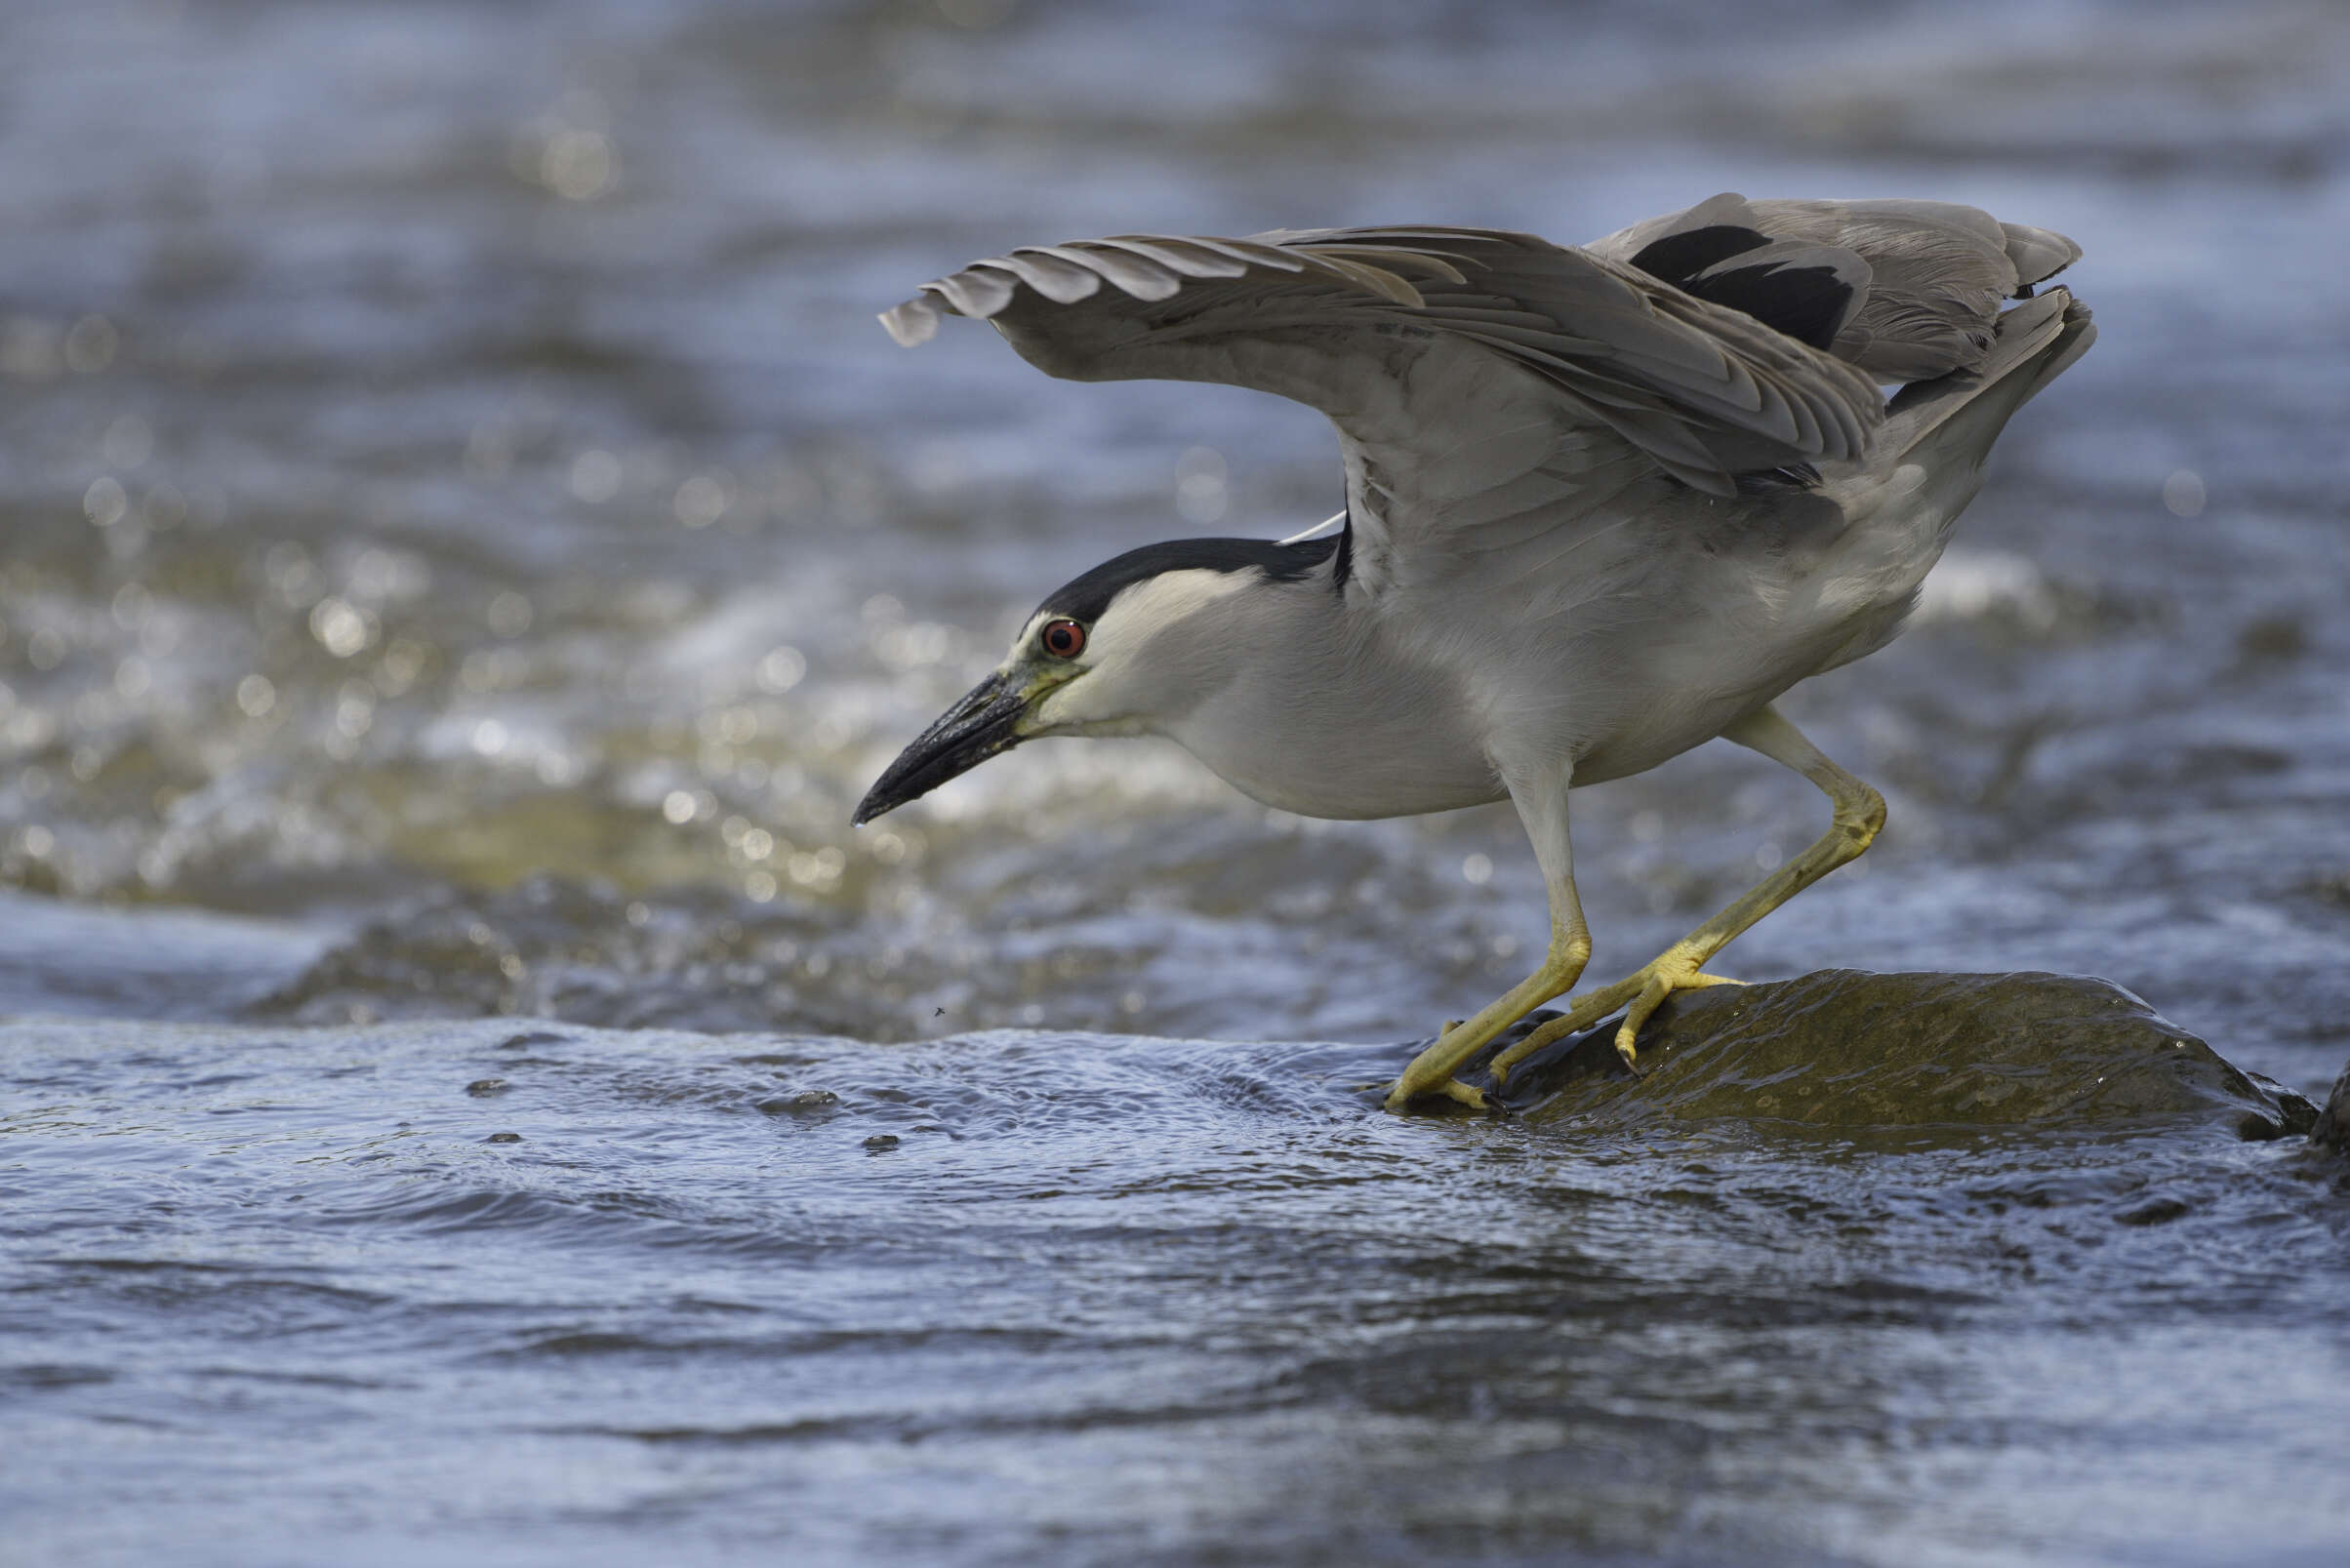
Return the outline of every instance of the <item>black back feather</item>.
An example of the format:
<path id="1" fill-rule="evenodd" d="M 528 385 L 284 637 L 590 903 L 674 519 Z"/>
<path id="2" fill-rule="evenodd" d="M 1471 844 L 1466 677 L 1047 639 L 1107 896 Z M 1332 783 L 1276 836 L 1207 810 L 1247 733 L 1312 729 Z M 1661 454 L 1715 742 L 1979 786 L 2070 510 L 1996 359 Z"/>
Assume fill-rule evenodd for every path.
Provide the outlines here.
<path id="1" fill-rule="evenodd" d="M 1709 224 L 1666 235 L 1634 255 L 1631 264 L 1695 297 L 1739 311 L 1815 348 L 1826 351 L 1858 301 L 1859 292 L 1836 264 L 1788 264 L 1798 259 L 1816 262 L 1822 248 L 1772 239 L 1758 230 L 1731 224 Z M 1844 272 L 1866 269 L 1854 257 Z"/>

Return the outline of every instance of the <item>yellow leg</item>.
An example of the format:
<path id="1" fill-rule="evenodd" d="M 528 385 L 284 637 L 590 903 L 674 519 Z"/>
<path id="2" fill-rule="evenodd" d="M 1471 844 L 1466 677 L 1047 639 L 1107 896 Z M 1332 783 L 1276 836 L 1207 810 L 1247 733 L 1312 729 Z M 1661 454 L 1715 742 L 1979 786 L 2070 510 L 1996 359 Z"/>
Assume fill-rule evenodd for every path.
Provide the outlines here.
<path id="1" fill-rule="evenodd" d="M 1588 961 L 1591 944 L 1579 916 L 1568 930 L 1555 927 L 1552 943 L 1541 967 L 1529 978 L 1466 1022 L 1453 1025 L 1415 1059 L 1392 1088 L 1386 1102 L 1387 1108 L 1396 1110 L 1419 1096 L 1437 1093 L 1480 1109 L 1487 1105 L 1482 1092 L 1453 1077 L 1462 1064 L 1525 1015 L 1570 988 Z"/>
<path id="2" fill-rule="evenodd" d="M 1457 1069 L 1486 1044 L 1531 1011 L 1566 992 L 1580 976 L 1592 949 L 1573 881 L 1566 817 L 1567 777 L 1537 774 L 1511 782 L 1511 792 L 1544 871 L 1551 904 L 1552 937 L 1542 965 L 1522 983 L 1465 1022 L 1450 1026 L 1410 1064 L 1387 1096 L 1386 1106 L 1394 1110 L 1424 1095 L 1440 1095 L 1481 1109 L 1486 1103 L 1481 1092 L 1455 1079 Z"/>
<path id="3" fill-rule="evenodd" d="M 1726 729 L 1722 736 L 1797 770 L 1828 795 L 1834 808 L 1831 827 L 1811 846 L 1631 977 L 1571 1001 L 1566 1012 L 1495 1058 L 1489 1068 L 1498 1083 L 1517 1063 L 1560 1038 L 1589 1027 L 1620 1007 L 1630 1007 L 1616 1039 L 1616 1048 L 1628 1065 L 1635 1064 L 1638 1031 L 1671 992 L 1733 982 L 1705 973 L 1702 966 L 1737 936 L 1832 870 L 1863 854 L 1884 824 L 1885 808 L 1881 794 L 1829 760 L 1774 709 L 1766 707 Z"/>

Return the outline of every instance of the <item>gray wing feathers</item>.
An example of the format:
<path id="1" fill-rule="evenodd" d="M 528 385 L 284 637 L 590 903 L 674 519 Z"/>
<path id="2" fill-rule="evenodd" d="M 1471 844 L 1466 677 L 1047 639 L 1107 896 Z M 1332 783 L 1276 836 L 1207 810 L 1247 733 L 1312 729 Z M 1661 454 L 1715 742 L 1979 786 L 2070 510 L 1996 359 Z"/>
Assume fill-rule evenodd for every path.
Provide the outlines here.
<path id="1" fill-rule="evenodd" d="M 2029 288 L 2054 276 L 2081 259 L 2083 252 L 2079 245 L 2067 237 L 2050 230 L 2010 223 L 2001 223 L 2008 258 L 2017 269 L 2020 285 Z"/>
<path id="2" fill-rule="evenodd" d="M 2053 231 L 1998 221 L 1980 210 L 1957 204 L 1900 199 L 1860 201 L 1749 200 L 1726 192 L 1679 214 L 1650 220 L 1595 242 L 1589 250 L 1624 261 L 1661 238 L 1708 225 L 1743 226 L 1777 240 L 1802 242 L 1848 251 L 1867 263 L 1871 275 L 1867 294 L 1837 333 L 1830 351 L 1880 381 L 1914 382 L 1979 367 L 1992 346 L 2000 302 L 2023 295 L 2081 257 L 2080 247 Z"/>
<path id="3" fill-rule="evenodd" d="M 1249 239 L 1131 236 L 1018 250 L 941 279 L 881 318 L 895 339 L 910 345 L 930 337 L 943 310 L 992 320 L 1022 354 L 1052 375 L 1084 381 L 1152 378 L 1223 382 L 1277 392 L 1320 409 L 1399 486 L 1409 488 L 1414 449 L 1441 442 L 1460 413 L 1434 390 L 1458 379 L 1450 350 L 1468 347 L 1534 377 L 1554 403 L 1553 427 L 1601 426 L 1671 473 L 1710 494 L 1734 495 L 1737 473 L 1807 461 L 1858 458 L 1882 415 L 1879 397 L 1865 377 L 1741 313 L 1695 299 L 1619 262 L 1519 234 L 1454 227 L 1281 231 Z"/>
<path id="4" fill-rule="evenodd" d="M 991 320 L 1011 303 L 1021 284 L 1056 304 L 1077 304 L 1095 297 L 1106 280 L 1131 299 L 1151 302 L 1171 299 L 1192 279 L 1235 279 L 1254 270 L 1316 276 L 1407 305 L 1419 303 L 1417 292 L 1395 268 L 1425 271 L 1431 260 L 1416 254 L 1379 254 L 1362 247 L 1332 246 L 1317 252 L 1292 252 L 1273 242 L 1197 237 L 1117 236 L 1108 239 L 1021 248 L 922 286 L 921 293 L 879 317 L 894 340 L 908 347 L 927 341 L 937 330 L 940 301 L 952 313 Z M 1459 278 L 1438 261 L 1443 275 Z"/>

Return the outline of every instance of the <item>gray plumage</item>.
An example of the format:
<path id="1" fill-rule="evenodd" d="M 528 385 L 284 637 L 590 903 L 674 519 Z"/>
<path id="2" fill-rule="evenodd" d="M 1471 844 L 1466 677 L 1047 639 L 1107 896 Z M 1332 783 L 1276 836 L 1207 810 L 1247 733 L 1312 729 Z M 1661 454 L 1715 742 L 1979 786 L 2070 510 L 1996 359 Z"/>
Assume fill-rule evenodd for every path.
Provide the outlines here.
<path id="1" fill-rule="evenodd" d="M 1806 771 L 1849 816 L 1864 791 L 1767 709 L 1795 682 L 1877 649 L 1896 633 L 2008 417 L 2092 341 L 2087 312 L 2060 289 L 2000 312 L 2080 255 L 2068 239 L 1962 207 L 1920 201 L 1756 201 L 1726 194 L 1576 249 L 1519 233 L 1429 226 L 1275 232 L 1246 239 L 1133 235 L 1021 249 L 944 277 L 881 318 L 900 343 L 923 342 L 946 312 L 987 319 L 1033 365 L 1068 380 L 1206 380 L 1276 392 L 1321 410 L 1338 429 L 1348 503 L 1344 537 L 1278 544 L 1211 541 L 1120 558 L 1079 580 L 1089 623 L 1045 601 L 995 676 L 910 749 L 859 810 L 864 821 L 1018 741 L 1045 735 L 1164 734 L 1258 800 L 1315 816 L 1377 817 L 1514 799 L 1552 886 L 1555 944 L 1543 971 L 1465 1027 L 1473 1035 L 1582 965 L 1564 811 L 1569 787 L 1641 771 L 1722 733 Z M 1911 382 L 1887 410 L 1878 382 Z"/>
<path id="2" fill-rule="evenodd" d="M 2049 230 L 2000 222 L 1978 209 L 1954 204 L 1903 199 L 1864 201 L 1749 200 L 1727 192 L 1685 211 L 1634 225 L 1589 244 L 1592 253 L 1622 261 L 1667 234 L 1708 224 L 1743 225 L 1777 239 L 1844 249 L 1865 261 L 1871 274 L 1867 297 L 1831 346 L 1833 354 L 1881 382 L 1912 382 L 1977 367 L 1990 348 L 1993 321 L 2001 303 L 2046 280 L 2080 259 L 2080 246 Z"/>

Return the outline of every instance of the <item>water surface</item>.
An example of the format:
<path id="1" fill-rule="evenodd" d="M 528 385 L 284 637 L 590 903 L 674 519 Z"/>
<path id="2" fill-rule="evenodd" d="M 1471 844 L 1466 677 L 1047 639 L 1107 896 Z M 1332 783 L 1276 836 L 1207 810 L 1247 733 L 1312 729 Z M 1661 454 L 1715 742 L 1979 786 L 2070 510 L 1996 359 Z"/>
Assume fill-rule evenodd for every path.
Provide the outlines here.
<path id="1" fill-rule="evenodd" d="M 1640 1136 L 1370 1115 L 1352 1086 L 1394 1069 L 1394 1051 L 1006 1032 L 883 1049 L 840 1040 L 595 1030 L 484 1021 L 270 1033 L 208 1026 L 19 1023 L 0 1034 L 12 1099 L 11 1234 L 8 1494 L 21 1561 L 133 1560 L 159 1541 L 219 1540 L 222 1558 L 369 1561 L 764 1560 L 1554 1560 L 1569 1548 L 1682 1562 L 2330 1561 L 2350 1509 L 2333 1417 L 2345 1357 L 2341 1180 L 2289 1145 L 2239 1143 L 2223 1123 L 2124 1135 L 1829 1136 L 1726 1123 Z"/>

